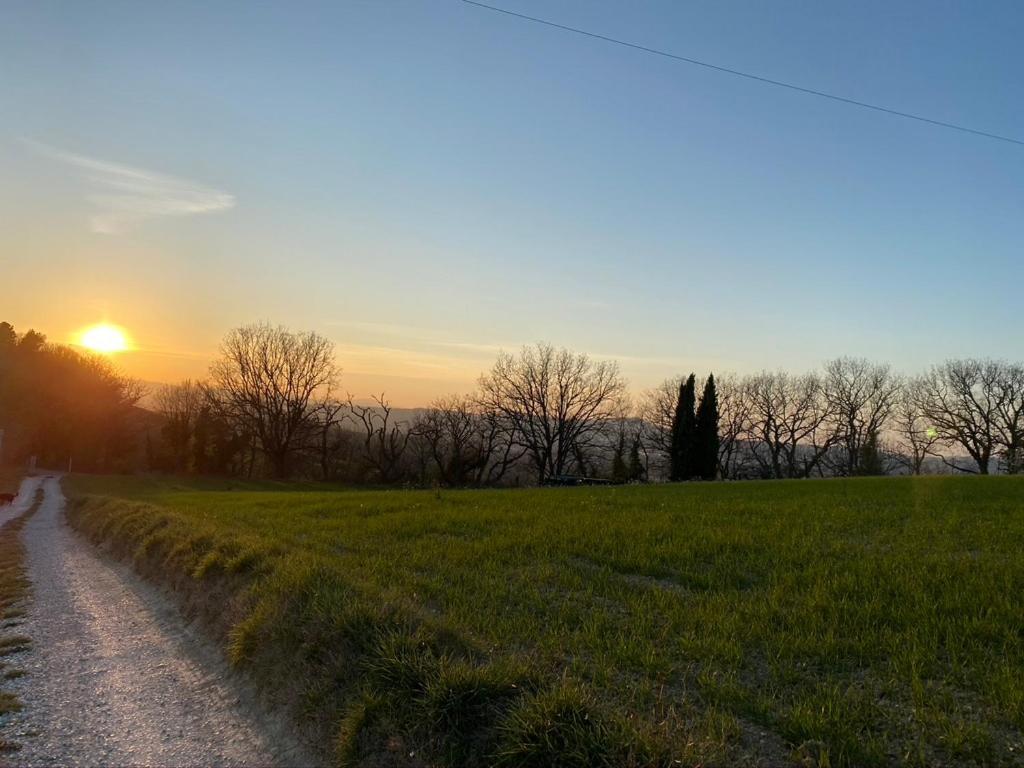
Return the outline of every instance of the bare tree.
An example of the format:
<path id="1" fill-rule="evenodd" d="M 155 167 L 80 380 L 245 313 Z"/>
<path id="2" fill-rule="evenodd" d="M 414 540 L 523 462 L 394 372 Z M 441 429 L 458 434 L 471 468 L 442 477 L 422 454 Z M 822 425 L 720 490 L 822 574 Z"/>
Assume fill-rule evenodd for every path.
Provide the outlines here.
<path id="1" fill-rule="evenodd" d="M 427 447 L 430 458 L 436 466 L 441 484 L 455 486 L 467 484 L 467 476 L 471 474 L 479 463 L 487 460 L 478 450 L 476 420 L 472 401 L 458 396 L 436 399 L 417 422 L 414 430 Z"/>
<path id="2" fill-rule="evenodd" d="M 296 332 L 262 323 L 238 328 L 229 332 L 222 343 L 219 358 L 210 368 L 212 391 L 219 412 L 227 419 L 242 426 L 243 430 L 255 435 L 274 475 L 281 478 L 288 476 L 292 455 L 301 449 L 314 429 L 318 395 L 326 397 L 338 374 L 334 361 L 333 343 L 314 332 Z"/>
<path id="3" fill-rule="evenodd" d="M 313 445 L 319 465 L 321 480 L 330 480 L 332 459 L 343 447 L 344 443 L 340 428 L 341 423 L 344 419 L 343 413 L 347 407 L 347 403 L 333 399 L 328 395 L 320 399 L 313 410 L 312 415 L 315 428 L 315 445 Z"/>
<path id="4" fill-rule="evenodd" d="M 366 406 L 357 404 L 349 394 L 346 405 L 351 418 L 356 424 L 363 439 L 364 452 L 362 457 L 371 478 L 385 484 L 395 482 L 403 478 L 403 459 L 414 435 L 411 425 L 395 420 L 392 407 L 383 393 L 372 397 L 373 404 Z"/>
<path id="5" fill-rule="evenodd" d="M 648 473 L 654 468 L 656 475 L 668 475 L 672 448 L 672 430 L 680 387 L 684 378 L 680 375 L 665 380 L 655 387 L 644 392 L 640 402 L 639 413 L 643 425 L 642 442 L 645 447 L 655 458 L 648 460 Z"/>
<path id="6" fill-rule="evenodd" d="M 922 474 L 925 462 L 929 456 L 936 456 L 936 448 L 941 441 L 938 431 L 931 425 L 922 408 L 921 384 L 918 379 L 911 379 L 905 383 L 895 407 L 892 419 L 892 430 L 895 436 L 895 444 L 894 459 L 912 474 L 917 475 Z"/>
<path id="7" fill-rule="evenodd" d="M 665 380 L 655 387 L 644 392 L 640 405 L 639 412 L 647 427 L 647 439 L 654 448 L 667 454 L 671 451 L 672 437 L 672 428 L 680 387 L 683 380 L 683 376 L 676 376 Z"/>
<path id="8" fill-rule="evenodd" d="M 477 485 L 489 485 L 502 482 L 510 472 L 514 472 L 527 451 L 515 439 L 515 428 L 512 422 L 497 410 L 481 405 L 477 398 L 477 406 L 480 410 L 481 431 L 486 449 L 492 456 L 492 460 L 477 471 Z"/>
<path id="9" fill-rule="evenodd" d="M 514 441 L 527 452 L 540 482 L 565 473 L 595 443 L 604 428 L 615 416 L 617 402 L 624 396 L 626 385 L 615 362 L 594 362 L 584 354 L 578 354 L 544 344 L 524 348 L 517 356 L 502 352 L 490 372 L 482 376 L 479 383 L 481 404 L 506 420 L 511 427 Z"/>
<path id="10" fill-rule="evenodd" d="M 1001 363 L 998 382 L 997 415 L 996 431 L 1000 457 L 1005 472 L 1012 474 L 1024 473 L 1024 365 L 1018 364 Z"/>
<path id="11" fill-rule="evenodd" d="M 976 470 L 967 469 L 943 456 L 945 462 L 956 469 L 984 474 L 989 474 L 991 460 L 999 445 L 1000 435 L 999 430 L 1000 410 L 1004 405 L 1005 392 L 1001 383 L 1005 365 L 994 361 L 966 359 L 949 361 L 933 368 L 918 380 L 916 389 L 922 413 L 946 445 L 962 447 L 975 463 Z"/>
<path id="12" fill-rule="evenodd" d="M 161 428 L 163 441 L 169 452 L 169 460 L 173 471 L 184 473 L 193 469 L 193 443 L 196 427 L 206 400 L 203 387 L 198 383 L 188 379 L 179 384 L 161 386 L 155 393 L 154 398 L 156 411 L 163 417 L 164 422 Z"/>
<path id="13" fill-rule="evenodd" d="M 751 452 L 763 475 L 772 478 L 807 477 L 820 468 L 822 458 L 836 442 L 836 436 L 829 424 L 831 413 L 823 392 L 823 386 L 820 377 L 812 373 L 799 376 L 781 372 L 764 372 L 747 379 L 750 415 L 747 437 L 751 442 Z"/>
<path id="14" fill-rule="evenodd" d="M 604 454 L 604 464 L 608 467 L 610 479 L 615 482 L 639 482 L 645 480 L 649 473 L 649 451 L 644 439 L 649 427 L 639 415 L 630 398 L 624 395 L 617 402 L 614 415 L 604 431 L 601 449 Z"/>
<path id="15" fill-rule="evenodd" d="M 737 479 L 746 475 L 751 454 L 747 449 L 746 438 L 751 418 L 751 406 L 749 389 L 745 380 L 733 375 L 726 374 L 716 379 L 719 410 L 719 454 L 718 459 L 720 476 L 724 479 Z"/>
<path id="16" fill-rule="evenodd" d="M 418 438 L 425 446 L 428 455 L 437 472 L 439 483 L 449 486 L 496 484 L 523 454 L 523 449 L 517 447 L 505 422 L 496 412 L 484 409 L 474 397 L 451 396 L 436 400 L 420 418 L 414 429 Z"/>
<path id="17" fill-rule="evenodd" d="M 877 446 L 897 403 L 901 390 L 901 381 L 892 372 L 888 365 L 874 364 L 865 359 L 844 357 L 833 360 L 826 364 L 822 391 L 828 403 L 829 418 L 835 432 L 836 456 L 829 464 L 835 474 L 847 476 L 862 474 L 865 469 L 862 465 L 866 450 Z"/>

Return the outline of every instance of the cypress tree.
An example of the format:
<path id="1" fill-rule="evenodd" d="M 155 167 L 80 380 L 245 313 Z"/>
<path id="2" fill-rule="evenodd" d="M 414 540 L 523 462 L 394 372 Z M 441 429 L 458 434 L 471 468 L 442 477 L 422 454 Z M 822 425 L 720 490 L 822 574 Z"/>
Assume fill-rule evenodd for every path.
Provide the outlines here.
<path id="1" fill-rule="evenodd" d="M 619 483 L 624 483 L 628 481 L 628 468 L 625 459 L 625 435 L 620 435 L 619 439 L 614 452 L 612 466 L 612 481 Z"/>
<path id="2" fill-rule="evenodd" d="M 640 454 L 640 439 L 637 435 L 633 440 L 630 452 L 628 471 L 630 481 L 637 482 L 644 480 L 644 469 Z"/>
<path id="3" fill-rule="evenodd" d="M 700 403 L 696 412 L 695 447 L 695 474 L 705 480 L 713 480 L 717 477 L 719 441 L 718 427 L 719 421 L 719 413 L 715 381 L 712 373 L 706 381 Z"/>
<path id="4" fill-rule="evenodd" d="M 694 457 L 696 425 L 695 408 L 695 376 L 691 373 L 689 377 L 681 384 L 672 426 L 670 479 L 674 481 L 689 480 L 696 474 Z"/>
<path id="5" fill-rule="evenodd" d="M 857 474 L 865 476 L 876 476 L 885 474 L 885 469 L 882 455 L 879 447 L 877 431 L 871 431 L 861 448 L 858 463 L 859 465 Z"/>

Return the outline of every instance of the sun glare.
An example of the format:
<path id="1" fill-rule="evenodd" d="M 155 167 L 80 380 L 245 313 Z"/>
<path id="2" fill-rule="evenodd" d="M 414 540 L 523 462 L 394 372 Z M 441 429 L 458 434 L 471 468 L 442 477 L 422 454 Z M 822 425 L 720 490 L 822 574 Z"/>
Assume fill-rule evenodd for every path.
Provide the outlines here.
<path id="1" fill-rule="evenodd" d="M 129 346 L 128 340 L 124 331 L 116 326 L 108 324 L 98 324 L 83 330 L 80 336 L 80 342 L 83 347 L 102 354 L 111 354 L 128 350 Z"/>

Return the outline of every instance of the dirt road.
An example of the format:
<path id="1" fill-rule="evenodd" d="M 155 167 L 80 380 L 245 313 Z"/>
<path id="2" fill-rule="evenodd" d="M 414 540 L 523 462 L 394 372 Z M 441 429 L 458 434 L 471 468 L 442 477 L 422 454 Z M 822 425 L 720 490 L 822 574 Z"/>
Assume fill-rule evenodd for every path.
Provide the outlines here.
<path id="1" fill-rule="evenodd" d="M 17 503 L 25 504 L 39 486 L 46 493 L 41 506 L 23 529 L 32 596 L 24 622 L 14 630 L 31 638 L 32 647 L 14 660 L 27 674 L 6 687 L 20 695 L 25 710 L 5 718 L 0 733 L 23 747 L 7 759 L 18 766 L 298 766 L 311 762 L 279 724 L 241 703 L 238 685 L 230 679 L 219 652 L 186 626 L 178 612 L 159 591 L 139 581 L 128 569 L 108 561 L 67 526 L 63 518 L 64 501 L 58 478 L 25 480 Z"/>

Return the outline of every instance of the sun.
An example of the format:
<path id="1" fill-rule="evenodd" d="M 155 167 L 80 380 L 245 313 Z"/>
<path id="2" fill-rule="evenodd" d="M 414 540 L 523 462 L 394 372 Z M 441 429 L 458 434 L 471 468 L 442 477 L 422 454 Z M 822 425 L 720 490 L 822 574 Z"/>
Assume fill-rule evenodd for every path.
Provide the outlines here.
<path id="1" fill-rule="evenodd" d="M 114 325 L 104 323 L 85 328 L 80 335 L 80 345 L 92 351 L 103 354 L 112 354 L 127 351 L 129 347 L 129 342 L 126 333 L 120 328 Z"/>

